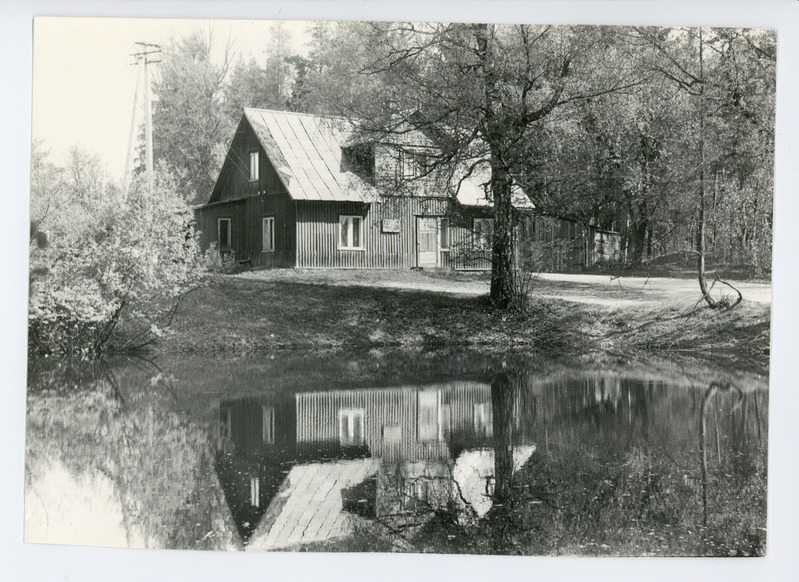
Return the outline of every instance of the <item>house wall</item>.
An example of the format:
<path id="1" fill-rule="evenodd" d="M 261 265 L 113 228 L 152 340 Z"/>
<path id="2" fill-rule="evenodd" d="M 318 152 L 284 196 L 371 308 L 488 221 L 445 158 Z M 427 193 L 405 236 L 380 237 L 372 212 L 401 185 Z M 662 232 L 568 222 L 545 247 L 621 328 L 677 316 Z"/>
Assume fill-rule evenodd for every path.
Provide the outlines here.
<path id="1" fill-rule="evenodd" d="M 267 157 L 249 123 L 243 118 L 237 129 L 208 205 L 197 209 L 196 216 L 201 246 L 205 251 L 213 241 L 218 243 L 218 218 L 230 218 L 232 231 L 231 245 L 237 260 L 261 267 L 289 267 L 294 265 L 295 255 L 295 226 L 294 205 L 271 162 Z M 263 252 L 263 217 L 275 217 L 275 251 Z M 259 151 L 259 181 L 249 181 L 249 153 Z"/>
<path id="2" fill-rule="evenodd" d="M 444 216 L 447 212 L 449 200 L 441 198 L 398 197 L 384 197 L 373 204 L 320 202 L 296 202 L 296 233 L 297 257 L 296 266 L 304 268 L 331 267 L 345 268 L 406 269 L 416 267 L 416 216 Z M 363 234 L 365 250 L 338 250 L 339 216 L 347 214 L 364 216 Z M 399 232 L 385 232 L 384 220 L 399 221 Z"/>
<path id="3" fill-rule="evenodd" d="M 239 200 L 221 203 L 198 209 L 196 213 L 198 228 L 201 232 L 200 240 L 202 249 L 207 249 L 213 241 L 218 243 L 218 231 L 217 224 L 219 218 L 231 218 L 232 236 L 232 249 L 237 260 L 249 262 L 252 266 L 267 267 L 294 267 L 296 234 L 295 213 L 295 205 L 286 194 L 277 194 L 263 194 Z M 268 216 L 274 217 L 275 243 L 275 250 L 271 252 L 263 252 L 262 219 Z"/>
<path id="4" fill-rule="evenodd" d="M 316 447 L 325 442 L 339 442 L 339 411 L 347 409 L 363 409 L 363 436 L 370 455 L 388 462 L 398 460 L 449 459 L 452 453 L 448 445 L 449 434 L 458 434 L 460 443 L 468 440 L 465 435 L 473 435 L 481 444 L 486 434 L 485 427 L 475 426 L 475 405 L 484 405 L 490 423 L 490 386 L 486 384 L 459 382 L 419 388 L 407 387 L 305 393 L 296 394 L 297 442 L 298 450 L 302 451 L 303 444 Z M 437 397 L 441 427 L 441 440 L 419 438 L 419 399 L 421 393 Z M 396 433 L 394 439 L 386 439 L 387 431 Z"/>

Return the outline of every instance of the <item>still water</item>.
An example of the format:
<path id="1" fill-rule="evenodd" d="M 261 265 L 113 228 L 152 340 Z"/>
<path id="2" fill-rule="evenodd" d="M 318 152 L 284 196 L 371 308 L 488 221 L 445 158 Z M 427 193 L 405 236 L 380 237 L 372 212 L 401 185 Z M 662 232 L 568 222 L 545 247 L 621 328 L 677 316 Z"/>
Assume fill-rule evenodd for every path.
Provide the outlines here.
<path id="1" fill-rule="evenodd" d="M 694 363 L 688 369 L 666 362 L 600 358 L 559 360 L 534 354 L 509 354 L 372 351 L 352 354 L 285 354 L 245 358 L 118 359 L 91 365 L 63 361 L 33 364 L 29 372 L 25 509 L 26 541 L 129 547 L 202 549 L 510 553 L 562 555 L 760 555 L 765 552 L 768 404 L 767 379 L 755 374 L 733 373 Z"/>

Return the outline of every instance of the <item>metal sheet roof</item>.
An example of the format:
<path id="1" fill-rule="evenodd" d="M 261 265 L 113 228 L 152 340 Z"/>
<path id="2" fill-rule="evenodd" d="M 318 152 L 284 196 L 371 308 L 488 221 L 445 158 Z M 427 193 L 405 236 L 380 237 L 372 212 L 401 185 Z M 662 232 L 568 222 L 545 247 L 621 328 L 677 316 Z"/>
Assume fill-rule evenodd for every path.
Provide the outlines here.
<path id="1" fill-rule="evenodd" d="M 292 199 L 301 200 L 356 202 L 371 202 L 377 199 L 377 189 L 362 178 L 342 167 L 342 147 L 353 132 L 351 125 L 343 118 L 328 117 L 280 111 L 246 108 L 244 112 L 258 139 L 277 171 Z"/>
<path id="2" fill-rule="evenodd" d="M 355 132 L 351 124 L 345 118 L 320 116 L 309 114 L 250 108 L 246 108 L 243 112 L 293 200 L 317 201 L 370 202 L 377 200 L 378 192 L 375 187 L 356 174 L 345 169 L 342 164 L 342 148 L 352 144 L 351 139 Z M 483 185 L 489 180 L 485 170 L 478 170 L 461 182 L 456 196 L 462 204 L 470 206 L 490 206 Z M 519 186 L 514 184 L 512 193 L 514 206 L 518 208 L 535 208 L 533 204 Z"/>

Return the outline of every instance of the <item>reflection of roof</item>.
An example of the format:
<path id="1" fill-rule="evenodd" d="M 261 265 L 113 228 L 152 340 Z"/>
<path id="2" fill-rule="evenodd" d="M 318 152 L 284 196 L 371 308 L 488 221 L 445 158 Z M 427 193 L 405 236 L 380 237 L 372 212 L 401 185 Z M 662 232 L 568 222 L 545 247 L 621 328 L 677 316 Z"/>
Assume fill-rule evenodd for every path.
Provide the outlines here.
<path id="1" fill-rule="evenodd" d="M 473 206 L 486 207 L 492 204 L 486 197 L 486 190 L 484 185 L 490 181 L 490 178 L 484 170 L 476 169 L 471 175 L 460 183 L 457 192 L 457 198 L 460 203 L 466 206 Z M 536 207 L 518 184 L 514 183 L 511 189 L 513 207 L 523 209 L 532 209 Z"/>
<path id="2" fill-rule="evenodd" d="M 245 108 L 244 114 L 290 195 L 295 200 L 370 202 L 376 199 L 377 193 L 374 187 L 352 172 L 344 170 L 341 163 L 342 150 L 353 131 L 351 126 L 344 119 L 261 109 Z"/>
<path id="3" fill-rule="evenodd" d="M 492 506 L 493 502 L 486 490 L 486 479 L 495 477 L 495 454 L 493 449 L 477 449 L 479 450 L 464 451 L 456 461 L 452 473 L 453 480 L 458 484 L 463 499 L 470 504 L 478 516 L 483 517 Z M 513 453 L 513 472 L 518 471 L 529 459 L 535 450 L 535 445 L 514 446 Z"/>
<path id="4" fill-rule="evenodd" d="M 271 502 L 264 516 L 249 541 L 247 550 L 254 551 L 274 550 L 344 537 L 352 534 L 351 515 L 343 510 L 342 491 L 363 481 L 379 469 L 379 459 L 362 459 L 328 463 L 317 463 L 294 466 L 285 479 L 279 492 Z"/>

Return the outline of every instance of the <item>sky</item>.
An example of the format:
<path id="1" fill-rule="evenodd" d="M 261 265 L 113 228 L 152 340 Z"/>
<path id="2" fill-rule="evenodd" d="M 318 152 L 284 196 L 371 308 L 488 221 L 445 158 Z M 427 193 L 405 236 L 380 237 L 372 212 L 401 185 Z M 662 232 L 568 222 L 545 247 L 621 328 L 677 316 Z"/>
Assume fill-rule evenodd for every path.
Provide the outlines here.
<path id="1" fill-rule="evenodd" d="M 32 135 L 34 140 L 43 140 L 54 161 L 62 162 L 71 146 L 77 146 L 98 157 L 112 179 L 119 180 L 124 176 L 133 107 L 140 67 L 130 65 L 135 61 L 131 54 L 140 50 L 135 42 L 146 42 L 167 46 L 172 39 L 178 40 L 195 30 L 212 31 L 215 37 L 213 59 L 221 63 L 225 47 L 229 38 L 236 59 L 254 57 L 260 62 L 264 61 L 272 27 L 276 21 L 262 20 L 201 20 L 43 17 L 36 19 L 34 25 L 34 41 Z M 307 22 L 289 21 L 284 24 L 291 35 L 292 48 L 299 54 L 307 54 Z M 143 97 L 139 97 L 136 115 L 137 133 L 143 118 Z"/>

